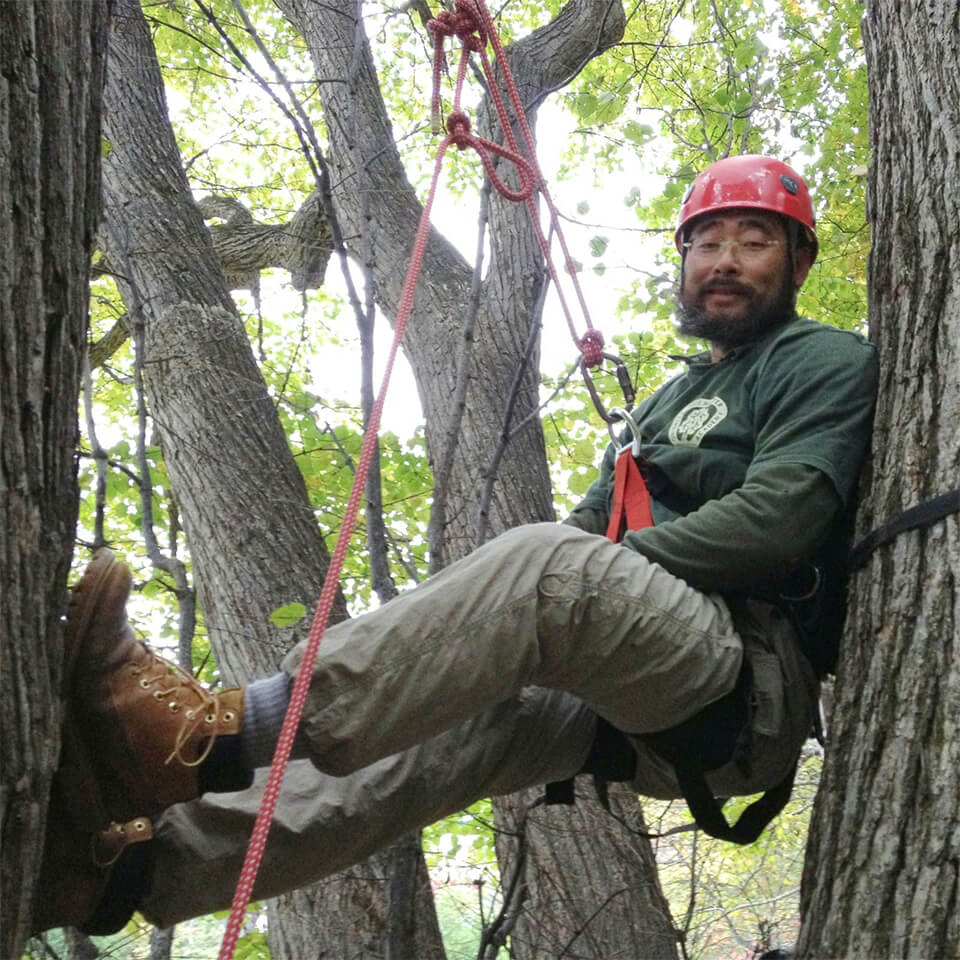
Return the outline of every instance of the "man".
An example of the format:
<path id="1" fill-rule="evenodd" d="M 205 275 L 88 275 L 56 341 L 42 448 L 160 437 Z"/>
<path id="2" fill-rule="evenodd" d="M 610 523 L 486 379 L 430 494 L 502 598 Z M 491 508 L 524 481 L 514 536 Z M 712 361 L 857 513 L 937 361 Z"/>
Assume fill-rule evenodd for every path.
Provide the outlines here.
<path id="1" fill-rule="evenodd" d="M 682 206 L 676 240 L 682 261 L 678 300 L 680 332 L 710 342 L 710 352 L 688 358 L 686 370 L 639 406 L 631 431 L 654 525 L 622 531 L 610 520 L 618 452 L 609 447 L 596 482 L 564 525 L 535 524 L 510 531 L 383 608 L 327 631 L 255 895 L 263 898 L 302 885 L 364 858 L 403 833 L 488 796 L 593 771 L 631 780 L 640 794 L 676 798 L 706 776 L 708 795 L 748 794 L 786 783 L 816 716 L 818 612 L 827 560 L 836 558 L 870 428 L 876 380 L 874 353 L 859 337 L 795 317 L 794 300 L 818 253 L 812 206 L 803 179 L 780 161 L 748 156 L 719 161 L 696 179 Z M 68 709 L 37 906 L 36 929 L 73 923 L 95 933 L 118 929 L 136 908 L 161 926 L 228 906 L 260 798 L 253 773 L 270 763 L 301 651 L 292 651 L 282 673 L 246 688 L 211 694 L 158 659 L 138 641 L 124 619 L 129 573 L 104 550 L 95 557 L 74 593 L 67 621 Z"/>

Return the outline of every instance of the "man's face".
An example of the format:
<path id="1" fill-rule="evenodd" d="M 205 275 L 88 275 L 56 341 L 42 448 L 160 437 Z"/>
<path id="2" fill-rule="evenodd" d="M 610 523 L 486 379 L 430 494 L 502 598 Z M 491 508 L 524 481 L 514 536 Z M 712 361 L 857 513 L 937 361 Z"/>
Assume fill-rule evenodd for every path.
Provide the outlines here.
<path id="1" fill-rule="evenodd" d="M 786 231 L 780 218 L 767 212 L 743 209 L 708 215 L 697 222 L 689 235 L 679 295 L 678 325 L 681 335 L 704 339 L 724 349 L 749 343 L 766 330 L 783 322 L 793 314 L 797 289 L 805 279 L 811 263 L 809 252 L 802 248 L 791 258 Z"/>

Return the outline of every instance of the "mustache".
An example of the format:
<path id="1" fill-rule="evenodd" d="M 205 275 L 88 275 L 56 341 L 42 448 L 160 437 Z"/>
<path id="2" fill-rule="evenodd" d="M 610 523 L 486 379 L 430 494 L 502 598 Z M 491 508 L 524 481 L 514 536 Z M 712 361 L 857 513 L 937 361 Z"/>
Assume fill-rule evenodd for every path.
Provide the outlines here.
<path id="1" fill-rule="evenodd" d="M 727 293 L 734 293 L 746 295 L 750 295 L 754 292 L 752 287 L 737 280 L 730 278 L 717 278 L 708 281 L 701 285 L 698 292 L 701 296 L 712 292 Z"/>

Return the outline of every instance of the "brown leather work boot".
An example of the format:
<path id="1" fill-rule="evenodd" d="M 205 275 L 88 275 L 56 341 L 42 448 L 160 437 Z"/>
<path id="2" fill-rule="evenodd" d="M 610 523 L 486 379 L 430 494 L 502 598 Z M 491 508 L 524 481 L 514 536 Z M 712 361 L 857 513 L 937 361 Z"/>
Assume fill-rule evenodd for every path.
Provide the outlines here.
<path id="1" fill-rule="evenodd" d="M 148 818 L 140 817 L 126 823 L 111 823 L 92 833 L 76 829 L 61 797 L 63 792 L 56 790 L 51 795 L 42 863 L 36 891 L 31 929 L 34 934 L 54 927 L 75 926 L 93 933 L 109 933 L 122 928 L 131 916 L 146 886 L 148 860 L 147 847 L 131 848 L 152 839 L 152 824 Z"/>
<path id="2" fill-rule="evenodd" d="M 197 773 L 219 737 L 239 733 L 243 711 L 243 689 L 235 688 L 216 693 L 208 692 L 190 675 L 156 656 L 134 633 L 126 618 L 125 607 L 131 584 L 130 571 L 106 548 L 98 550 L 74 591 L 68 612 L 66 629 L 67 697 L 63 765 L 69 768 L 59 781 L 70 784 L 67 805 L 78 827 L 96 832 L 108 821 L 125 822 L 137 817 L 148 817 L 173 804 L 195 798 L 201 792 Z M 249 784 L 249 772 L 238 769 L 235 790 Z"/>

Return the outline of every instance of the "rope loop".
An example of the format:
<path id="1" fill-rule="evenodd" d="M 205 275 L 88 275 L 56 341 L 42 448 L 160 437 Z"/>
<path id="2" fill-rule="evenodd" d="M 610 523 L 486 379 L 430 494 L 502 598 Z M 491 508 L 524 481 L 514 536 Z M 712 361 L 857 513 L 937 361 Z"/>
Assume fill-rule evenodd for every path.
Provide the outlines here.
<path id="1" fill-rule="evenodd" d="M 453 144 L 461 151 L 471 147 L 476 151 L 493 186 L 506 199 L 517 202 L 527 201 L 532 197 L 537 186 L 536 172 L 527 159 L 517 152 L 487 139 L 472 134 L 470 118 L 461 110 L 453 110 L 448 116 L 446 124 L 448 135 L 440 150 L 445 150 L 448 145 Z M 516 190 L 512 189 L 505 184 L 498 174 L 489 153 L 494 153 L 515 165 L 520 182 L 520 189 Z"/>
<path id="2" fill-rule="evenodd" d="M 503 146 L 484 138 L 472 136 L 469 143 L 477 152 L 493 187 L 506 199 L 516 202 L 528 201 L 532 198 L 537 186 L 536 174 L 531 165 L 523 156 Z M 502 181 L 497 173 L 494 163 L 490 156 L 492 152 L 513 163 L 517 170 L 521 185 L 519 190 L 513 190 Z"/>

